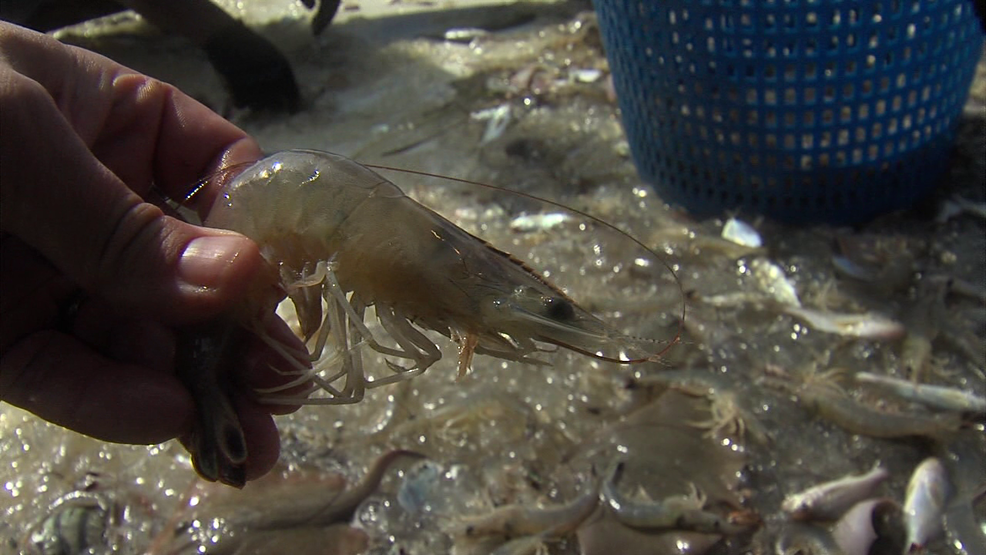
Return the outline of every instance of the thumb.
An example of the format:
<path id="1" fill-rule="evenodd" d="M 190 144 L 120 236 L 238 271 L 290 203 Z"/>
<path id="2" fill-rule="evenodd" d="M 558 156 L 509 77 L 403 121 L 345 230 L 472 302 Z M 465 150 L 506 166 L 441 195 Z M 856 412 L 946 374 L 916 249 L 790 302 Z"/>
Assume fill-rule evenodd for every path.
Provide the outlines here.
<path id="1" fill-rule="evenodd" d="M 163 214 L 159 208 L 144 202 L 138 202 L 127 209 L 120 218 L 89 222 L 94 232 L 90 237 L 78 239 L 65 238 L 67 246 L 75 244 L 79 252 L 90 251 L 93 263 L 78 260 L 79 283 L 91 293 L 105 298 L 116 306 L 172 323 L 181 323 L 199 320 L 215 314 L 246 294 L 252 279 L 263 264 L 258 248 L 252 241 L 236 233 L 194 226 Z"/>
<path id="2" fill-rule="evenodd" d="M 251 281 L 263 263 L 256 245 L 246 237 L 232 232 L 197 227 L 164 215 L 158 207 L 136 199 L 136 195 L 124 195 L 119 204 L 124 204 L 103 220 L 96 215 L 103 211 L 95 211 L 50 227 L 47 236 L 35 245 L 43 255 L 91 294 L 103 298 L 119 310 L 174 324 L 200 320 L 215 314 L 245 294 Z M 13 232 L 24 237 L 33 233 Z"/>
<path id="3" fill-rule="evenodd" d="M 264 263 L 255 244 L 245 237 L 229 232 L 198 227 L 164 215 L 158 207 L 145 202 L 93 156 L 44 91 L 36 89 L 21 96 L 18 109 L 0 112 L 4 130 L 0 137 L 0 218 L 4 231 L 20 237 L 91 294 L 103 297 L 119 308 L 170 323 L 183 323 L 213 315 L 245 292 L 249 281 Z"/>

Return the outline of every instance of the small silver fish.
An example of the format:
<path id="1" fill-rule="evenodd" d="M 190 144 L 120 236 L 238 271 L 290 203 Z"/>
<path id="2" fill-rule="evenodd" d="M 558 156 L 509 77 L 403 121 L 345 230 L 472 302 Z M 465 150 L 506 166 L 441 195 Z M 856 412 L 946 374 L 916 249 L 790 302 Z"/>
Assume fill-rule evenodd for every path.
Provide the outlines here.
<path id="1" fill-rule="evenodd" d="M 872 496 L 879 485 L 889 477 L 888 471 L 878 465 L 864 475 L 852 475 L 813 486 L 801 492 L 787 496 L 782 503 L 782 509 L 797 520 L 833 520 L 839 518 L 850 508 L 857 503 Z"/>
<path id="2" fill-rule="evenodd" d="M 512 220 L 509 225 L 510 229 L 517 232 L 528 232 L 549 230 L 561 225 L 573 218 L 569 215 L 564 213 L 541 213 L 543 214 L 522 215 Z"/>
<path id="3" fill-rule="evenodd" d="M 855 381 L 879 385 L 901 397 L 933 408 L 950 411 L 978 413 L 986 412 L 986 398 L 977 395 L 972 392 L 957 388 L 916 383 L 906 380 L 864 372 L 860 372 L 855 375 Z"/>
<path id="4" fill-rule="evenodd" d="M 927 458 L 916 468 L 907 486 L 904 513 L 907 537 L 908 552 L 917 552 L 923 550 L 929 542 L 943 534 L 943 512 L 948 495 L 948 486 L 945 468 L 938 458 Z"/>
<path id="5" fill-rule="evenodd" d="M 781 311 L 803 321 L 816 330 L 844 336 L 873 339 L 895 339 L 903 336 L 906 331 L 905 327 L 899 322 L 876 313 L 852 314 L 830 312 L 794 306 L 782 306 Z"/>

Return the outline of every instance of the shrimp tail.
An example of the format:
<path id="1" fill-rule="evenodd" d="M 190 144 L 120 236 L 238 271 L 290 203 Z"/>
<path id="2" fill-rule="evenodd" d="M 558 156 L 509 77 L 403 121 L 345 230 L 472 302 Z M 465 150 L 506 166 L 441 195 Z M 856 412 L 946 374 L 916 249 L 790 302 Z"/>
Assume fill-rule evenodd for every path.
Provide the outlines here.
<path id="1" fill-rule="evenodd" d="M 179 377 L 191 392 L 196 406 L 196 419 L 192 431 L 183 441 L 191 456 L 194 469 L 202 478 L 241 488 L 246 480 L 244 466 L 247 456 L 246 442 L 239 419 L 231 401 L 231 385 L 228 380 L 228 366 L 238 358 L 229 355 L 241 352 L 247 332 L 230 319 L 221 319 L 183 329 L 178 338 L 177 363 Z"/>

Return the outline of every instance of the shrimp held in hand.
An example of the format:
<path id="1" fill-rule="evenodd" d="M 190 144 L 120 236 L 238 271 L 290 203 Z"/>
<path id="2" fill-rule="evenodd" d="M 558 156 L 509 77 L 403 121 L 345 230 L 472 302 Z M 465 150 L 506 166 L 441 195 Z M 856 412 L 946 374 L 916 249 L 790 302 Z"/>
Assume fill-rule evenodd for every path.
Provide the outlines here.
<path id="1" fill-rule="evenodd" d="M 606 361 L 629 363 L 656 360 L 661 351 L 653 341 L 623 335 L 587 311 L 518 260 L 475 237 L 405 195 L 397 186 L 365 167 L 342 156 L 313 150 L 293 150 L 277 153 L 253 164 L 224 186 L 204 223 L 208 226 L 236 231 L 254 239 L 276 277 L 276 284 L 260 284 L 233 316 L 235 320 L 278 350 L 278 343 L 264 334 L 259 323 L 285 295 L 293 301 L 305 340 L 314 345 L 310 358 L 317 360 L 331 341 L 333 370 L 306 367 L 286 352 L 284 358 L 295 363 L 293 378 L 286 384 L 260 391 L 261 401 L 276 404 L 344 404 L 360 402 L 366 390 L 418 376 L 442 357 L 441 351 L 422 331 L 432 329 L 454 340 L 459 347 L 458 368 L 460 377 L 469 369 L 474 352 L 524 363 L 545 364 L 533 356 L 550 344 Z M 361 352 L 364 346 L 386 356 L 391 375 L 370 380 L 364 373 Z M 390 344 L 381 343 L 363 321 L 368 307 L 373 307 Z M 235 437 L 229 424 L 222 428 L 215 422 L 200 422 L 201 427 L 225 430 L 211 437 Z M 232 448 L 227 463 L 235 465 L 244 455 Z M 322 396 L 308 397 L 314 390 L 294 391 L 312 382 Z M 230 411 L 210 411 L 220 419 Z"/>

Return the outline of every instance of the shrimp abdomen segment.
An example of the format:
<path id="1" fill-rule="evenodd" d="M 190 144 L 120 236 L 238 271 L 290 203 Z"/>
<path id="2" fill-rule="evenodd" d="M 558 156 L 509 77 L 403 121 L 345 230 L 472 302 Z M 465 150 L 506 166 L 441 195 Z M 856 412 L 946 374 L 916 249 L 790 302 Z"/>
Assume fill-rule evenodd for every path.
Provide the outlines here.
<path id="1" fill-rule="evenodd" d="M 396 198 L 372 198 L 355 209 L 345 224 L 325 246 L 333 252 L 333 266 L 342 288 L 347 291 L 356 291 L 368 305 L 378 304 L 389 305 L 413 320 L 423 320 L 436 324 L 431 328 L 444 333 L 455 322 L 464 325 L 478 310 L 473 274 L 469 260 L 475 256 L 470 251 L 474 246 L 465 243 L 459 235 L 467 235 L 439 216 L 407 197 Z"/>

